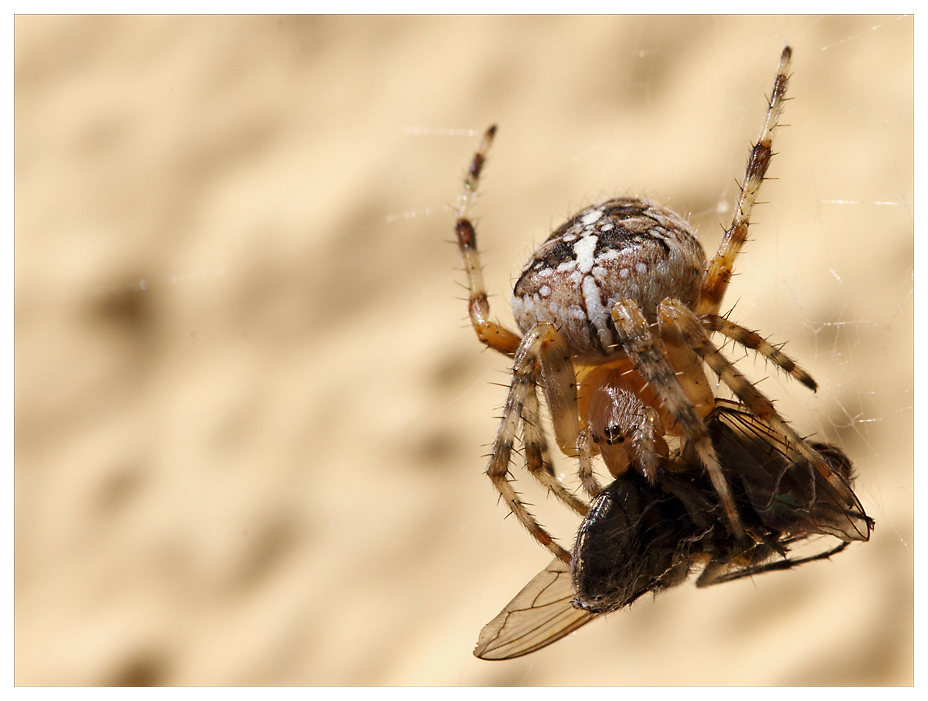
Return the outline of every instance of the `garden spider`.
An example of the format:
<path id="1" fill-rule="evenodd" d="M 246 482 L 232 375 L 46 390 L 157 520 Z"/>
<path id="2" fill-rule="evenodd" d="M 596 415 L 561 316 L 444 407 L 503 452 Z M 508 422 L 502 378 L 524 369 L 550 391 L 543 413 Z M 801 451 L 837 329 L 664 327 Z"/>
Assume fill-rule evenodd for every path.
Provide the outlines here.
<path id="1" fill-rule="evenodd" d="M 593 458 L 599 453 L 614 479 L 635 468 L 652 484 L 669 450 L 665 437 L 680 439 L 708 475 L 733 536 L 746 534 L 705 422 L 717 403 L 702 365 L 708 365 L 750 414 L 764 422 L 832 487 L 849 512 L 864 513 L 848 484 L 776 411 L 771 402 L 722 355 L 708 337 L 714 332 L 757 352 L 814 391 L 817 383 L 777 348 L 758 335 L 718 314 L 732 274 L 734 261 L 746 239 L 752 209 L 772 156 L 772 139 L 784 107 L 791 48 L 783 50 L 760 137 L 752 149 L 736 210 L 715 257 L 709 262 L 688 224 L 674 212 L 642 198 L 616 198 L 585 208 L 549 236 L 534 252 L 514 286 L 512 308 L 523 337 L 491 320 L 477 249 L 475 229 L 469 218 L 481 171 L 497 127 L 489 127 L 470 165 L 458 211 L 455 233 L 468 278 L 470 320 L 479 340 L 491 348 L 514 358 L 511 383 L 486 472 L 513 514 L 537 540 L 566 565 L 572 557 L 530 513 L 508 480 L 514 441 L 521 430 L 527 469 L 541 484 L 582 517 L 589 507 L 555 479 L 540 421 L 537 386 L 540 382 L 552 420 L 557 444 L 565 455 L 578 459 L 578 476 L 585 492 L 593 500 L 602 490 L 593 472 Z M 860 521 L 858 539 L 867 540 L 870 531 Z"/>

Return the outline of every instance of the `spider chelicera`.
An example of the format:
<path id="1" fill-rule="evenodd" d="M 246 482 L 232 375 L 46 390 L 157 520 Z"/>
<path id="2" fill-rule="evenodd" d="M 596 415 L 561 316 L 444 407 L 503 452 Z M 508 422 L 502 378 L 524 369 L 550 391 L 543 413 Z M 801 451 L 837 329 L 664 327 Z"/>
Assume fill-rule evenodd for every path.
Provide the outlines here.
<path id="1" fill-rule="evenodd" d="M 481 343 L 513 358 L 512 378 L 486 472 L 510 510 L 537 540 L 567 566 L 572 554 L 558 544 L 521 501 L 508 478 L 514 443 L 521 432 L 527 470 L 548 490 L 582 517 L 590 507 L 555 478 L 540 417 L 537 389 L 540 385 L 551 416 L 557 445 L 564 454 L 578 460 L 578 477 L 589 499 L 594 499 L 603 491 L 592 469 L 595 456 L 600 455 L 613 479 L 635 469 L 652 486 L 671 452 L 666 439 L 672 436 L 708 477 L 733 537 L 747 536 L 706 422 L 717 402 L 705 372 L 705 364 L 732 390 L 747 414 L 768 426 L 790 453 L 794 452 L 829 487 L 848 513 L 855 514 L 852 539 L 867 540 L 871 525 L 846 479 L 778 414 L 771 402 L 722 355 L 709 337 L 715 332 L 762 355 L 810 389 L 816 390 L 816 381 L 777 348 L 757 334 L 718 314 L 738 255 L 746 239 L 753 206 L 771 160 L 772 139 L 784 107 L 791 51 L 787 46 L 782 53 L 760 137 L 752 149 L 734 216 L 714 258 L 709 262 L 689 225 L 676 213 L 643 198 L 610 199 L 582 210 L 550 235 L 530 257 L 513 289 L 512 309 L 522 336 L 489 319 L 489 308 L 470 214 L 479 179 L 496 127 L 489 127 L 467 173 L 456 224 L 457 241 L 468 277 L 470 321 Z"/>

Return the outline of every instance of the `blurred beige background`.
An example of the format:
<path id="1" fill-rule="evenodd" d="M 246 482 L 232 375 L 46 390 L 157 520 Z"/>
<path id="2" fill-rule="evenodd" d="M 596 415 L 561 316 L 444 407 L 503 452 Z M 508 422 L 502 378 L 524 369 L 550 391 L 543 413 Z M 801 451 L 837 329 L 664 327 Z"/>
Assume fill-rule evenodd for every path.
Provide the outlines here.
<path id="1" fill-rule="evenodd" d="M 15 679 L 18 684 L 910 684 L 913 679 L 913 19 L 888 17 L 488 18 L 17 17 L 15 25 Z M 482 470 L 507 380 L 507 360 L 481 350 L 468 325 L 451 225 L 464 170 L 485 126 L 500 124 L 476 211 L 494 314 L 509 324 L 509 287 L 533 245 L 579 207 L 615 194 L 647 195 L 690 217 L 710 253 L 720 240 L 785 42 L 795 49 L 790 101 L 752 235 L 728 298 L 736 320 L 782 342 L 821 382 L 816 396 L 774 374 L 760 384 L 797 428 L 842 445 L 858 468 L 857 493 L 878 525 L 870 544 L 855 544 L 833 561 L 702 590 L 689 583 L 591 625 L 542 652 L 508 663 L 482 663 L 470 655 L 480 629 L 550 559 L 505 513 Z M 574 523 L 515 471 L 543 519 L 569 541 Z M 766 378 L 769 368 L 735 352 L 752 378 Z"/>

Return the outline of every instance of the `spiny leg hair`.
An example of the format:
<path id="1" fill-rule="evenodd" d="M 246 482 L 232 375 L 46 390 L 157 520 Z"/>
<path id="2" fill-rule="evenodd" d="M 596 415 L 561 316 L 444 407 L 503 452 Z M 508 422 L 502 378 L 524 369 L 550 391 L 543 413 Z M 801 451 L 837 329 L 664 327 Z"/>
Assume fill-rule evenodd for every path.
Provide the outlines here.
<path id="1" fill-rule="evenodd" d="M 723 317 L 716 315 L 707 315 L 702 318 L 704 326 L 710 331 L 717 331 L 735 342 L 760 354 L 782 369 L 804 385 L 813 391 L 817 391 L 817 383 L 805 370 L 800 367 L 789 357 L 758 334 Z"/>
<path id="2" fill-rule="evenodd" d="M 733 273 L 733 264 L 747 238 L 751 215 L 757 195 L 771 161 L 773 134 L 778 125 L 786 100 L 785 95 L 788 83 L 788 72 L 791 56 L 791 49 L 787 47 L 782 51 L 780 63 L 769 101 L 763 128 L 749 158 L 741 191 L 730 228 L 726 232 L 716 255 L 708 266 L 696 309 L 698 315 L 717 314 Z"/>
<path id="3" fill-rule="evenodd" d="M 735 536 L 743 536 L 743 529 L 736 511 L 729 486 L 724 476 L 705 424 L 696 412 L 690 399 L 677 379 L 675 372 L 657 345 L 641 312 L 632 299 L 617 301 L 612 308 L 612 316 L 622 337 L 621 346 L 645 380 L 654 386 L 675 423 L 682 431 L 686 439 L 693 445 L 717 492 Z"/>
<path id="4" fill-rule="evenodd" d="M 515 354 L 512 372 L 513 376 L 495 440 L 492 447 L 487 474 L 511 511 L 536 540 L 566 564 L 570 562 L 570 553 L 560 546 L 528 510 L 515 491 L 509 479 L 509 469 L 514 441 L 521 425 L 525 431 L 526 419 L 532 419 L 532 426 L 528 430 L 528 435 L 533 435 L 533 431 L 541 431 L 538 421 L 537 397 L 528 397 L 536 391 L 539 365 L 543 347 L 559 334 L 550 323 L 540 323 L 523 338 Z M 526 442 L 527 459 L 543 461 L 541 467 L 527 468 L 534 474 L 550 474 L 544 467 L 543 451 L 537 444 L 530 447 Z M 555 490 L 554 494 L 559 498 L 569 497 L 564 502 L 575 509 L 574 498 L 566 490 Z M 529 406 L 528 417 L 525 410 L 527 402 Z"/>
<path id="5" fill-rule="evenodd" d="M 458 247 L 463 261 L 468 280 L 469 298 L 469 316 L 473 327 L 479 340 L 487 346 L 511 357 L 518 347 L 521 339 L 518 335 L 496 322 L 489 320 L 489 305 L 476 243 L 476 230 L 469 217 L 469 213 L 475 197 L 481 171 L 486 159 L 486 155 L 494 136 L 496 129 L 495 124 L 487 130 L 480 146 L 473 158 L 464 182 L 464 188 L 460 201 L 455 229 Z"/>
<path id="6" fill-rule="evenodd" d="M 826 479 L 849 506 L 858 506 L 857 499 L 844 481 L 824 460 L 776 411 L 771 401 L 725 358 L 711 342 L 697 316 L 677 300 L 667 299 L 660 305 L 659 316 L 662 332 L 673 333 L 673 328 L 684 337 L 689 345 L 733 392 L 752 414 L 771 425 Z"/>

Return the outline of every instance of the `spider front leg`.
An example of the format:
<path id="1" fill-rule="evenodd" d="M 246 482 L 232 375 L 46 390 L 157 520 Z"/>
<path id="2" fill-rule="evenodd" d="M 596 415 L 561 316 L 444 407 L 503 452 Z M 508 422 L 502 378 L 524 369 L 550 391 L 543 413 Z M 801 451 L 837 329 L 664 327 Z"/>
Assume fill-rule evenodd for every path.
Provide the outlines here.
<path id="1" fill-rule="evenodd" d="M 741 192 L 730 227 L 726 232 L 716 255 L 708 266 L 696 308 L 698 315 L 717 314 L 733 273 L 734 262 L 747 238 L 751 216 L 758 192 L 768 169 L 772 156 L 773 134 L 778 125 L 785 104 L 788 81 L 788 72 L 792 52 L 789 46 L 782 51 L 780 63 L 773 86 L 763 127 L 757 142 L 753 147 L 747 166 Z"/>
<path id="2" fill-rule="evenodd" d="M 468 216 L 469 211 L 476 193 L 480 174 L 486 159 L 486 155 L 496 130 L 495 124 L 487 130 L 480 147 L 473 157 L 464 185 L 464 191 L 460 200 L 456 225 L 456 238 L 468 278 L 469 300 L 468 308 L 470 320 L 479 340 L 487 346 L 504 354 L 511 356 L 515 353 L 521 340 L 519 336 L 496 322 L 489 320 L 489 306 L 477 249 L 475 229 Z"/>
<path id="3" fill-rule="evenodd" d="M 524 337 L 515 353 L 510 387 L 486 472 L 510 510 L 535 539 L 563 562 L 570 564 L 570 553 L 558 544 L 530 512 L 514 490 L 509 478 L 509 469 L 515 438 L 521 426 L 525 440 L 527 469 L 560 500 L 582 515 L 586 515 L 586 506 L 563 487 L 545 465 L 546 445 L 538 418 L 536 387 L 540 369 L 558 441 L 564 451 L 571 455 L 578 455 L 579 431 L 575 377 L 563 339 L 551 323 L 539 323 Z"/>
<path id="4" fill-rule="evenodd" d="M 739 371 L 726 359 L 710 341 L 700 320 L 691 310 L 677 300 L 667 299 L 660 305 L 658 315 L 663 334 L 679 334 L 686 342 L 733 392 L 752 414 L 771 425 L 829 484 L 852 513 L 864 513 L 861 505 L 846 482 L 778 413 L 769 399 L 763 394 Z M 860 538 L 866 540 L 869 536 L 869 529 L 860 529 Z"/>
<path id="5" fill-rule="evenodd" d="M 695 449 L 700 460 L 707 471 L 723 507 L 734 534 L 739 537 L 744 533 L 727 481 L 724 476 L 706 426 L 677 377 L 677 373 L 655 342 L 647 323 L 636 303 L 630 299 L 617 301 L 613 306 L 611 313 L 621 337 L 621 347 L 636 366 L 637 371 L 655 388 L 674 423 Z"/>
<path id="6" fill-rule="evenodd" d="M 807 371 L 798 366 L 793 360 L 758 334 L 718 315 L 710 314 L 702 317 L 703 325 L 710 331 L 717 331 L 739 344 L 760 354 L 788 373 L 794 378 L 813 391 L 817 391 L 817 384 Z"/>

